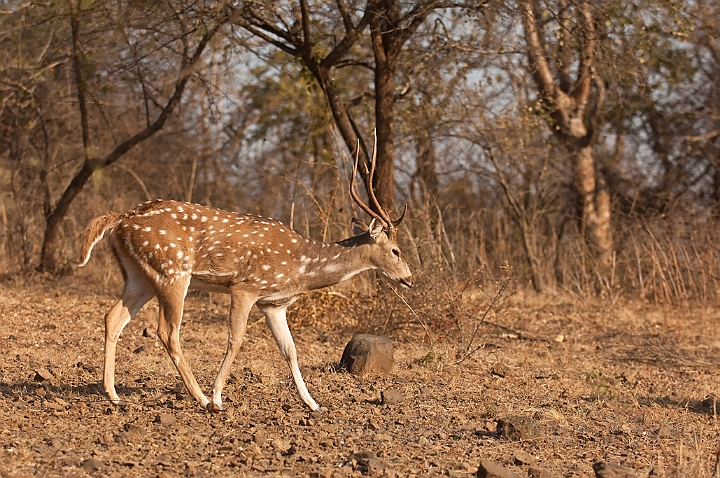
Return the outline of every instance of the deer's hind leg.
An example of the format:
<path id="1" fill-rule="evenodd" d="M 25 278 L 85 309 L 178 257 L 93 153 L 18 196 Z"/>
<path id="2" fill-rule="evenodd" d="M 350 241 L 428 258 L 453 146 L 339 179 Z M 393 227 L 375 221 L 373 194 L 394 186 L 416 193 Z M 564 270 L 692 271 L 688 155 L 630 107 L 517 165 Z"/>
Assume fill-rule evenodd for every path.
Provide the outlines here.
<path id="1" fill-rule="evenodd" d="M 155 294 L 153 287 L 135 266 L 126 261 L 121 260 L 120 263 L 124 273 L 125 283 L 121 297 L 105 316 L 105 340 L 103 384 L 105 393 L 114 404 L 119 405 L 123 403 L 115 390 L 115 359 L 118 339 L 122 331 L 129 322 L 137 313 Z"/>
<path id="2" fill-rule="evenodd" d="M 208 408 L 209 400 L 202 392 L 182 351 L 179 334 L 184 305 L 184 301 L 190 281 L 190 275 L 162 286 L 162 292 L 158 291 L 158 298 L 160 313 L 157 333 L 160 340 L 165 348 L 182 379 L 185 386 L 189 392 L 204 408 Z"/>
<path id="3" fill-rule="evenodd" d="M 209 409 L 214 412 L 223 410 L 222 401 L 222 392 L 229 374 L 231 366 L 244 340 L 249 312 L 256 299 L 256 295 L 246 293 L 242 291 L 231 290 L 231 303 L 228 321 L 228 345 L 226 353 L 213 386 L 212 403 Z"/>

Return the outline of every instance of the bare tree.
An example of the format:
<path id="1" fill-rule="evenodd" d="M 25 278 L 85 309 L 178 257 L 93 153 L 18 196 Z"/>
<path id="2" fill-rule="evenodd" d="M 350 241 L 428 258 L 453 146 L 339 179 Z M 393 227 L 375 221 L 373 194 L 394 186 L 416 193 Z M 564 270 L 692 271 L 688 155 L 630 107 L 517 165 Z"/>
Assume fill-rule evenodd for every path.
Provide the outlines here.
<path id="1" fill-rule="evenodd" d="M 307 0 L 277 4 L 273 2 L 247 1 L 236 21 L 255 36 L 299 59 L 315 78 L 327 101 L 336 124 L 348 149 L 354 152 L 359 145 L 360 160 L 363 166 L 360 171 L 367 183 L 368 147 L 355 118 L 350 114 L 349 106 L 362 101 L 368 96 L 374 96 L 374 114 L 377 137 L 377 174 L 372 185 L 381 205 L 389 210 L 394 210 L 396 80 L 398 61 L 405 45 L 432 12 L 439 8 L 448 8 L 455 5 L 437 0 L 424 0 L 406 8 L 397 0 L 368 0 L 364 7 L 341 0 L 334 2 L 320 2 L 312 10 Z M 375 90 L 352 99 L 344 99 L 340 93 L 344 85 L 339 83 L 337 71 L 348 66 L 365 68 L 371 72 Z M 364 31 L 369 27 L 372 60 L 363 55 L 361 42 Z M 352 77 L 345 76 L 345 81 L 352 81 Z"/>
<path id="2" fill-rule="evenodd" d="M 182 12 L 176 12 L 175 16 L 180 25 L 180 31 L 175 41 L 181 49 L 180 67 L 174 79 L 167 81 L 175 84 L 169 97 L 162 103 L 157 102 L 159 113 L 153 120 L 149 118 L 145 127 L 117 145 L 109 152 L 103 156 L 98 157 L 93 154 L 92 136 L 89 125 L 87 82 L 85 75 L 81 37 L 82 5 L 71 0 L 69 16 L 72 38 L 72 61 L 79 113 L 84 157 L 82 166 L 74 176 L 55 205 L 48 209 L 45 232 L 38 270 L 53 273 L 59 272 L 65 266 L 57 262 L 57 252 L 60 247 L 60 229 L 73 201 L 82 190 L 95 171 L 102 169 L 116 162 L 132 149 L 158 132 L 179 105 L 188 81 L 199 65 L 203 53 L 211 40 L 226 20 L 227 16 L 220 16 L 218 20 L 206 25 L 201 23 L 185 25 L 182 20 Z"/>
<path id="3" fill-rule="evenodd" d="M 547 120 L 551 130 L 572 156 L 573 183 L 579 198 L 581 210 L 581 228 L 602 270 L 611 266 L 613 249 L 610 196 L 602 168 L 598 163 L 593 153 L 596 117 L 603 104 L 605 94 L 603 83 L 595 76 L 595 63 L 597 43 L 596 20 L 590 1 L 582 0 L 573 3 L 563 0 L 542 6 L 538 0 L 524 0 L 521 5 L 528 62 L 543 107 L 548 113 Z M 556 35 L 544 31 L 541 10 L 544 6 L 544 12 L 554 15 L 558 31 Z M 556 58 L 550 58 L 548 44 L 550 38 L 556 38 Z"/>

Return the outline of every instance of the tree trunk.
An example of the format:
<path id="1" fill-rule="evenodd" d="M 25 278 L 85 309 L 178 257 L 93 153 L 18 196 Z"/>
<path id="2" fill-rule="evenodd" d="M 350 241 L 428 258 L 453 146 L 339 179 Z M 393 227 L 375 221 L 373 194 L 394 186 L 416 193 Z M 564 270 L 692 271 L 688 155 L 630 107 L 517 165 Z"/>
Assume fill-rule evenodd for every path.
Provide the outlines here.
<path id="1" fill-rule="evenodd" d="M 601 269 L 606 270 L 611 267 L 613 245 L 610 220 L 610 194 L 602 172 L 595 164 L 592 146 L 585 146 L 574 152 L 573 161 L 574 185 L 580 197 L 582 216 L 582 226 L 585 237 Z"/>
<path id="2" fill-rule="evenodd" d="M 375 111 L 377 142 L 376 167 L 376 173 L 372 186 L 380 204 L 384 208 L 391 214 L 395 211 L 394 188 L 394 166 L 395 162 L 394 147 L 394 127 L 395 85 L 394 58 L 388 56 L 383 44 L 381 29 L 381 20 L 378 16 L 371 24 L 373 49 L 375 58 Z"/>

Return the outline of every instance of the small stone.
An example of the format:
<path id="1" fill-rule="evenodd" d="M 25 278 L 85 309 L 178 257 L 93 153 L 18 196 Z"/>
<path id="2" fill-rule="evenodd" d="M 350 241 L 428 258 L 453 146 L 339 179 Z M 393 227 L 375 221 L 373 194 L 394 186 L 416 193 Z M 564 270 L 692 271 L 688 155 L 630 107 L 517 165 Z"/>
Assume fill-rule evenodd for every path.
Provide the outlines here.
<path id="1" fill-rule="evenodd" d="M 502 418 L 497 421 L 497 434 L 501 437 L 514 441 L 531 439 L 535 437 L 535 429 L 534 422 L 530 417 L 514 416 L 515 417 Z"/>
<path id="2" fill-rule="evenodd" d="M 517 451 L 514 455 L 514 459 L 517 464 L 522 465 L 532 465 L 536 463 L 536 458 L 529 454 L 523 451 Z"/>
<path id="3" fill-rule="evenodd" d="M 164 413 L 160 413 L 155 417 L 154 422 L 163 425 L 171 425 L 173 424 L 177 421 L 175 416 L 170 414 Z"/>
<path id="4" fill-rule="evenodd" d="M 377 433 L 373 435 L 373 440 L 377 442 L 386 441 L 388 442 L 392 440 L 392 438 L 390 435 L 379 433 Z"/>
<path id="5" fill-rule="evenodd" d="M 258 432 L 253 435 L 253 442 L 260 447 L 264 446 L 267 441 L 267 439 L 265 435 L 259 432 Z"/>
<path id="6" fill-rule="evenodd" d="M 480 463 L 476 474 L 477 478 L 521 478 L 517 474 L 507 469 L 496 463 L 489 460 L 484 459 Z"/>
<path id="7" fill-rule="evenodd" d="M 510 369 L 505 365 L 501 363 L 496 363 L 493 367 L 491 371 L 491 373 L 495 375 L 503 378 L 510 375 Z"/>
<path id="8" fill-rule="evenodd" d="M 145 346 L 140 346 L 135 349 L 134 349 L 132 353 L 134 354 L 138 354 L 144 351 L 145 350 Z"/>
<path id="9" fill-rule="evenodd" d="M 54 377 L 52 373 L 48 370 L 44 368 L 41 368 L 37 369 L 34 377 L 34 381 L 40 382 L 44 381 L 48 381 L 54 379 Z"/>
<path id="10" fill-rule="evenodd" d="M 382 403 L 388 405 L 393 405 L 401 403 L 404 401 L 404 396 L 398 390 L 393 388 L 390 388 L 380 393 L 381 395 Z"/>
<path id="11" fill-rule="evenodd" d="M 384 475 L 384 472 L 390 468 L 389 463 L 384 460 L 377 458 L 372 458 L 368 460 L 366 467 L 367 473 L 371 476 L 377 476 Z"/>
<path id="12" fill-rule="evenodd" d="M 596 478 L 638 478 L 638 475 L 631 469 L 618 464 L 607 462 L 595 462 L 593 466 Z"/>
<path id="13" fill-rule="evenodd" d="M 394 364 L 393 349 L 393 345 L 390 339 L 386 337 L 367 334 L 356 334 L 347 344 L 342 355 L 339 366 L 347 370 L 354 375 L 362 375 L 372 372 L 382 374 L 387 374 L 391 372 Z"/>
<path id="14" fill-rule="evenodd" d="M 124 425 L 125 432 L 126 431 L 128 435 L 128 436 L 132 437 L 141 436 L 145 435 L 146 431 L 143 427 L 140 426 L 133 423 L 128 423 Z"/>
<path id="15" fill-rule="evenodd" d="M 543 468 L 533 467 L 528 468 L 528 478 L 553 478 L 558 475 L 553 474 L 548 470 Z"/>
<path id="16" fill-rule="evenodd" d="M 287 452 L 291 449 L 291 445 L 289 442 L 281 440 L 273 440 L 272 444 L 274 448 L 278 451 L 282 453 L 286 453 Z"/>
<path id="17" fill-rule="evenodd" d="M 108 432 L 107 432 L 103 434 L 103 435 L 99 440 L 100 443 L 107 446 L 111 445 L 115 443 L 115 439 L 113 434 Z"/>
<path id="18" fill-rule="evenodd" d="M 655 464 L 649 472 L 648 476 L 651 477 L 666 477 L 664 469 L 660 466 Z"/>
<path id="19" fill-rule="evenodd" d="M 171 474 L 166 471 L 163 471 L 158 474 L 158 478 L 173 478 Z"/>
<path id="20" fill-rule="evenodd" d="M 104 463 L 98 459 L 93 457 L 88 459 L 83 462 L 82 467 L 84 469 L 87 471 L 95 471 L 100 469 L 104 467 Z"/>
<path id="21" fill-rule="evenodd" d="M 158 337 L 157 336 L 156 330 L 155 330 L 150 327 L 146 327 L 143 331 L 143 337 L 154 338 Z"/>
<path id="22" fill-rule="evenodd" d="M 658 438 L 671 438 L 672 436 L 672 432 L 669 427 L 665 426 L 661 426 L 657 431 L 657 434 Z"/>

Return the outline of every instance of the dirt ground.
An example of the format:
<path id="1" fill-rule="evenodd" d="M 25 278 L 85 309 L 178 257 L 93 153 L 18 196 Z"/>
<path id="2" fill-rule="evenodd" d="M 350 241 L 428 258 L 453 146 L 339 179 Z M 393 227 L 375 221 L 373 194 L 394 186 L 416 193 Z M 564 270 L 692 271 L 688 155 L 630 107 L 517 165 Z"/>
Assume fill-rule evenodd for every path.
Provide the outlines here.
<path id="1" fill-rule="evenodd" d="M 720 391 L 720 332 L 716 324 L 720 311 L 713 309 L 676 310 L 633 305 L 594 303 L 558 296 L 513 296 L 500 313 L 483 323 L 475 342 L 481 348 L 457 365 L 456 345 L 449 340 L 430 342 L 417 323 L 392 331 L 396 365 L 392 376 L 358 378 L 334 368 L 353 332 L 366 332 L 368 321 L 358 317 L 354 325 L 335 318 L 403 305 L 396 296 L 370 309 L 360 307 L 355 296 L 320 292 L 290 311 L 296 318 L 293 330 L 303 373 L 313 398 L 328 411 L 320 415 L 311 413 L 299 402 L 286 364 L 256 311 L 224 394 L 227 412 L 212 415 L 200 409 L 183 388 L 175 369 L 157 339 L 142 332 L 156 321 L 157 307 L 152 301 L 125 329 L 117 349 L 117 392 L 129 402 L 124 407 L 111 406 L 102 393 L 103 316 L 116 298 L 94 293 L 92 285 L 68 287 L 48 282 L 0 287 L 0 476 L 163 476 L 474 476 L 481 460 L 488 459 L 524 477 L 532 466 L 546 469 L 550 477 L 594 477 L 592 465 L 600 459 L 634 468 L 638 476 L 711 477 L 720 443 L 715 399 Z M 226 299 L 207 295 L 188 298 L 182 332 L 183 348 L 205 393 L 209 393 L 226 345 Z M 533 429 L 516 441 L 497 432 L 498 419 L 521 416 Z M 324 316 L 324 321 L 298 320 L 315 298 L 330 305 L 310 312 Z M 401 393 L 403 402 L 383 405 L 380 395 L 391 388 Z"/>

